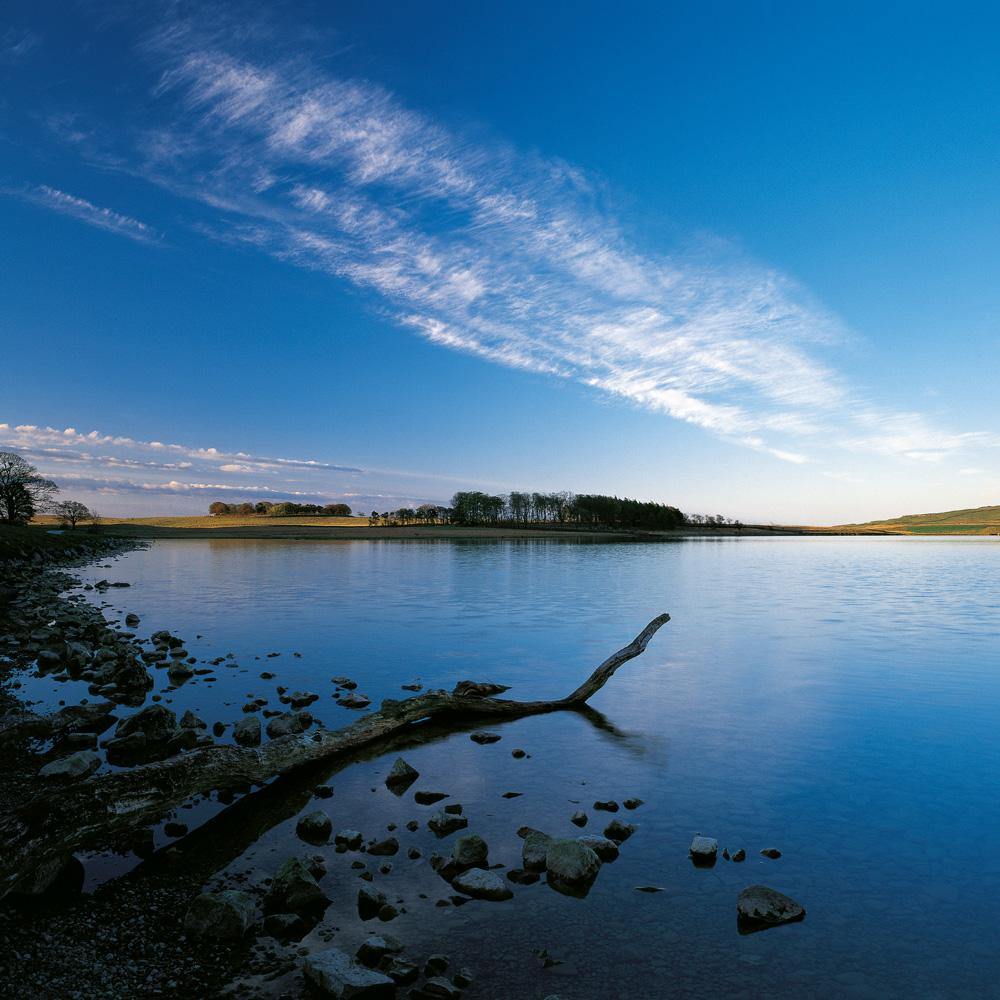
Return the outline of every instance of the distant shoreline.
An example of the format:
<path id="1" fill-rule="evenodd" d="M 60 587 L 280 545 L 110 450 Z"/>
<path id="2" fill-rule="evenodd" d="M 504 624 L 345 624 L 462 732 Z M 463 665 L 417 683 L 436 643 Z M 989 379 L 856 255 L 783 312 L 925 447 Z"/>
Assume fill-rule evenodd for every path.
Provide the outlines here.
<path id="1" fill-rule="evenodd" d="M 660 542 L 685 538 L 830 535 L 890 535 L 904 533 L 884 530 L 755 525 L 706 527 L 695 526 L 663 531 L 617 530 L 592 530 L 575 526 L 555 526 L 514 528 L 444 525 L 370 526 L 367 518 L 313 517 L 268 518 L 264 517 L 229 516 L 208 517 L 194 515 L 133 518 L 104 518 L 101 527 L 103 534 L 138 539 L 184 539 L 324 540 L 339 541 L 364 540 L 497 540 L 504 539 L 621 542 Z M 53 517 L 36 518 L 36 525 L 51 530 L 59 526 Z"/>

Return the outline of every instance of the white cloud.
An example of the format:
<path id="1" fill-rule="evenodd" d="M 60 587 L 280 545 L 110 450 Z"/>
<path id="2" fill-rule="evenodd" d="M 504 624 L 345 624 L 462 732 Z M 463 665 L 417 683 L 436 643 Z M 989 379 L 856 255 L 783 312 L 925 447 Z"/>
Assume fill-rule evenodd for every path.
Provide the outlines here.
<path id="1" fill-rule="evenodd" d="M 16 195 L 37 205 L 71 217 L 92 226 L 121 235 L 138 242 L 153 243 L 159 241 L 160 237 L 156 230 L 140 220 L 105 207 L 97 206 L 91 202 L 46 185 L 37 185 L 15 190 L 6 188 L 4 193 Z"/>

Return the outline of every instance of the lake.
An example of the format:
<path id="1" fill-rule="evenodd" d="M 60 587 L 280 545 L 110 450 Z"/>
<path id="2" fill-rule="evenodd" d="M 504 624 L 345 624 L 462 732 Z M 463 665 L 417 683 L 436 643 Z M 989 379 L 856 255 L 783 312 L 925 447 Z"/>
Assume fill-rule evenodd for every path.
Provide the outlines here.
<path id="1" fill-rule="evenodd" d="M 673 616 L 641 657 L 626 664 L 594 700 L 595 716 L 566 712 L 491 727 L 503 740 L 479 747 L 463 731 L 403 752 L 422 775 L 414 787 L 449 792 L 490 845 L 490 861 L 519 867 L 523 823 L 565 837 L 600 832 L 612 816 L 592 809 L 595 800 L 641 797 L 641 808 L 617 814 L 639 826 L 584 900 L 562 896 L 541 883 L 516 889 L 513 901 L 437 907 L 450 891 L 425 860 L 440 845 L 423 825 L 433 809 L 390 794 L 382 783 L 396 751 L 348 767 L 332 776 L 333 798 L 305 804 L 373 837 L 394 821 L 403 849 L 377 884 L 407 908 L 387 929 L 420 952 L 443 951 L 478 973 L 468 997 L 581 998 L 766 995 L 978 997 L 996 993 L 1000 967 L 994 924 L 1000 877 L 1000 547 L 995 539 L 815 538 L 692 539 L 665 544 L 164 541 L 83 574 L 133 584 L 107 600 L 142 617 L 139 634 L 170 628 L 202 659 L 233 653 L 238 667 L 218 666 L 214 683 L 198 677 L 165 696 L 177 713 L 190 707 L 207 721 L 235 721 L 250 694 L 276 702 L 275 684 L 320 694 L 311 711 L 328 726 L 342 726 L 357 715 L 334 704 L 330 676 L 348 674 L 372 700 L 405 696 L 401 683 L 449 688 L 461 678 L 507 682 L 513 698 L 560 697 L 663 610 Z M 806 921 L 751 935 L 737 933 L 735 905 L 741 888 L 765 882 L 806 906 Z M 324 926 L 341 928 L 333 942 L 353 950 L 368 932 L 353 910 L 356 857 L 322 849 L 331 867 L 324 884 L 335 900 Z M 258 878 L 301 849 L 293 814 L 230 859 L 229 870 Z M 687 850 L 695 832 L 748 852 L 746 863 L 693 868 Z M 68 692 L 46 680 L 31 691 L 47 702 Z M 532 950 L 540 947 L 561 963 L 545 970 Z M 580 808 L 591 818 L 582 832 L 568 818 Z M 759 856 L 766 846 L 782 850 L 778 861 Z M 408 846 L 421 848 L 423 860 L 406 860 Z"/>

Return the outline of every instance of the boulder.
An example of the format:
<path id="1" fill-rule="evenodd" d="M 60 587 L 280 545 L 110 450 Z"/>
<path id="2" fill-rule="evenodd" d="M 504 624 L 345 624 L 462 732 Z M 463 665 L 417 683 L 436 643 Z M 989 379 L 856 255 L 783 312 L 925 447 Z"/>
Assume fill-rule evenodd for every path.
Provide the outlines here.
<path id="1" fill-rule="evenodd" d="M 459 829 L 468 828 L 468 819 L 464 816 L 447 813 L 443 811 L 438 811 L 428 821 L 427 826 L 439 838 L 443 838 Z"/>
<path id="2" fill-rule="evenodd" d="M 474 898 L 495 901 L 501 901 L 511 898 L 513 894 L 503 877 L 496 872 L 477 868 L 472 868 L 456 876 L 452 881 L 452 885 L 457 891 Z"/>
<path id="3" fill-rule="evenodd" d="M 233 727 L 233 737 L 236 743 L 242 746 L 249 747 L 259 746 L 262 738 L 262 729 L 260 717 L 253 715 L 248 715 L 236 722 Z"/>
<path id="4" fill-rule="evenodd" d="M 305 979 L 320 995 L 341 1000 L 390 1000 L 395 996 L 396 984 L 391 978 L 380 972 L 367 968 L 354 960 L 345 952 L 339 949 L 333 948 L 306 956 L 303 968 Z"/>
<path id="5" fill-rule="evenodd" d="M 689 851 L 692 862 L 698 866 L 710 866 L 715 864 L 718 849 L 718 843 L 714 838 L 698 835 L 693 838 Z"/>
<path id="6" fill-rule="evenodd" d="M 396 759 L 384 783 L 395 795 L 402 795 L 419 776 L 419 772 L 400 757 Z"/>
<path id="7" fill-rule="evenodd" d="M 389 856 L 397 854 L 400 846 L 396 837 L 390 837 L 373 844 L 368 847 L 368 853 L 377 856 Z"/>
<path id="8" fill-rule="evenodd" d="M 369 920 L 378 915 L 380 911 L 388 902 L 384 893 L 366 885 L 359 888 L 357 899 L 358 914 L 362 920 Z"/>
<path id="9" fill-rule="evenodd" d="M 574 895 L 585 895 L 596 878 L 601 866 L 601 862 L 597 854 L 584 844 L 576 840 L 553 840 L 548 845 L 545 864 L 548 881 L 556 889 Z"/>
<path id="10" fill-rule="evenodd" d="M 369 967 L 377 967 L 386 956 L 399 954 L 403 949 L 403 944 L 397 939 L 389 935 L 371 935 L 362 943 L 356 954 L 356 958 L 363 964 Z"/>
<path id="11" fill-rule="evenodd" d="M 292 712 L 280 714 L 271 718 L 267 723 L 266 731 L 269 738 L 275 739 L 304 732 L 312 723 L 312 716 L 306 712 Z"/>
<path id="12" fill-rule="evenodd" d="M 241 939 L 255 922 L 255 900 L 249 893 L 231 890 L 215 893 L 203 893 L 195 899 L 184 918 L 184 929 L 188 935 L 208 940 L 221 941 L 233 941 Z"/>
<path id="13" fill-rule="evenodd" d="M 482 837 L 474 833 L 459 836 L 453 845 L 452 858 L 462 868 L 485 867 L 488 857 L 488 845 Z"/>
<path id="14" fill-rule="evenodd" d="M 622 843 L 631 837 L 636 830 L 636 826 L 632 824 L 626 823 L 618 819 L 614 819 L 604 830 L 604 836 L 618 844 Z"/>
<path id="15" fill-rule="evenodd" d="M 271 913 L 293 913 L 303 916 L 312 916 L 324 909 L 329 901 L 327 897 L 305 864 L 299 858 L 289 858 L 279 869 L 264 900 L 264 911 Z"/>
<path id="16" fill-rule="evenodd" d="M 116 765 L 129 766 L 165 759 L 185 749 L 189 749 L 197 743 L 197 734 L 192 730 L 181 729 L 177 724 L 175 714 L 164 706 L 153 704 L 118 722 L 112 738 L 104 743 L 109 762 Z"/>
<path id="17" fill-rule="evenodd" d="M 184 712 L 179 724 L 181 728 L 190 729 L 207 729 L 207 724 L 189 709 Z"/>
<path id="18" fill-rule="evenodd" d="M 318 845 L 327 843 L 332 831 L 332 823 L 329 817 L 323 812 L 319 810 L 315 810 L 299 818 L 296 827 L 296 832 L 299 838 L 309 843 Z"/>
<path id="19" fill-rule="evenodd" d="M 291 913 L 277 913 L 267 915 L 264 920 L 263 927 L 265 933 L 280 940 L 298 940 L 305 935 L 310 925 L 297 914 Z"/>
<path id="20" fill-rule="evenodd" d="M 92 750 L 80 750 L 67 757 L 53 761 L 42 767 L 38 773 L 39 777 L 48 780 L 78 780 L 89 776 L 99 769 L 101 765 L 101 757 Z"/>
<path id="21" fill-rule="evenodd" d="M 576 839 L 581 843 L 590 848 L 599 857 L 602 862 L 611 862 L 617 859 L 620 853 L 618 844 L 612 840 L 607 838 L 596 836 L 584 836 Z"/>
<path id="22" fill-rule="evenodd" d="M 543 871 L 546 867 L 546 858 L 548 849 L 553 839 L 548 835 L 539 831 L 531 831 L 525 836 L 522 851 L 522 862 L 523 868 L 529 871 Z"/>
<path id="23" fill-rule="evenodd" d="M 806 912 L 803 906 L 792 898 L 764 885 L 753 885 L 744 889 L 738 897 L 737 910 L 740 929 L 746 932 L 750 932 L 804 919 Z"/>

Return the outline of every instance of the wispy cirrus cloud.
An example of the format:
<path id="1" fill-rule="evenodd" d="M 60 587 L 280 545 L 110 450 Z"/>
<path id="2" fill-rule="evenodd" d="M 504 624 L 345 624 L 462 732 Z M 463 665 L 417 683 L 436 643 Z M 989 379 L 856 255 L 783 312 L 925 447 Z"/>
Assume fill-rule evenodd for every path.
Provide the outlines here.
<path id="1" fill-rule="evenodd" d="M 520 152 L 491 137 L 455 130 L 411 108 L 377 83 L 337 76 L 302 56 L 258 55 L 281 50 L 275 28 L 229 24 L 222 30 L 175 19 L 144 38 L 138 49 L 157 78 L 152 101 L 143 101 L 144 123 L 102 154 L 104 164 L 142 177 L 200 207 L 197 231 L 332 276 L 369 294 L 383 313 L 427 341 L 505 366 L 578 384 L 603 395 L 701 428 L 710 434 L 798 466 L 828 458 L 832 448 L 923 463 L 1000 444 L 993 431 L 950 431 L 922 416 L 880 407 L 845 379 L 835 361 L 852 334 L 791 276 L 747 258 L 721 239 L 702 238 L 668 254 L 647 252 L 608 208 L 601 184 L 561 160 Z M 99 129 L 56 117 L 59 135 L 92 151 Z M 223 463 L 230 475 L 254 467 L 235 456 Z"/>
<path id="2" fill-rule="evenodd" d="M 54 212 L 68 216 L 86 224 L 144 243 L 158 243 L 162 236 L 154 229 L 142 221 L 109 208 L 99 206 L 85 199 L 43 184 L 28 186 L 16 189 L 7 189 L 5 193 L 12 194 Z"/>

